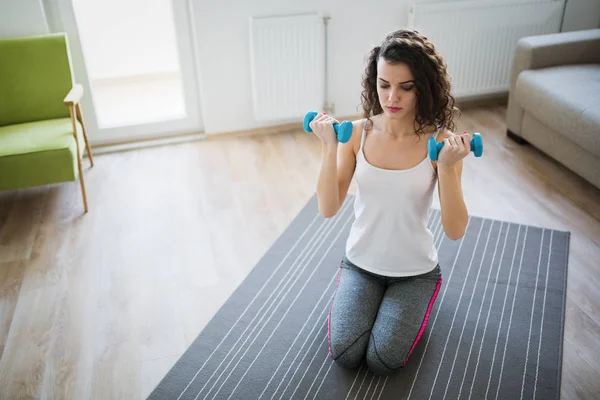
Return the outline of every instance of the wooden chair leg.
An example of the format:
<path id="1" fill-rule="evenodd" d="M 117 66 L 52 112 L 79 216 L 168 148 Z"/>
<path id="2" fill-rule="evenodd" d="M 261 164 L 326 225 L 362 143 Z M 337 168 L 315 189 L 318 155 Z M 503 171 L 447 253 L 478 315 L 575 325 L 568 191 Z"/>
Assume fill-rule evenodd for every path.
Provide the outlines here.
<path id="1" fill-rule="evenodd" d="M 82 113 L 80 104 L 78 102 L 76 105 L 76 113 L 79 120 L 81 124 L 87 152 L 92 167 L 94 165 L 93 158 L 91 150 L 89 143 L 84 121 Z"/>
<path id="2" fill-rule="evenodd" d="M 81 158 L 78 159 L 79 179 L 81 188 L 84 207 L 85 212 L 87 213 L 88 211 L 88 205 L 86 191 L 83 173 Z"/>
<path id="3" fill-rule="evenodd" d="M 81 188 L 84 207 L 85 212 L 88 213 L 88 205 L 84 177 L 81 157 L 80 154 L 80 145 L 78 140 L 76 120 L 76 106 L 71 106 L 69 107 L 72 125 L 74 135 L 76 144 L 76 155 L 78 163 L 79 179 Z"/>

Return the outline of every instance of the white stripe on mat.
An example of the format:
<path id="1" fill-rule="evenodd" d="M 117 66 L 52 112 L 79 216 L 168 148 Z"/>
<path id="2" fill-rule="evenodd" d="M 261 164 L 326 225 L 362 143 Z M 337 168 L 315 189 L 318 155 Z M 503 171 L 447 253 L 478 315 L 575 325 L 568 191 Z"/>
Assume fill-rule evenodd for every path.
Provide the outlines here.
<path id="1" fill-rule="evenodd" d="M 305 370 L 303 375 L 300 379 L 300 380 L 293 393 L 289 398 L 293 398 L 301 383 L 306 375 L 306 374 L 310 368 L 316 357 L 319 354 L 318 349 L 322 346 L 321 344 L 317 346 L 317 347 L 310 362 Z M 309 353 L 312 349 L 312 345 L 314 344 L 316 339 L 318 338 L 318 334 L 317 334 L 311 343 L 311 345 L 299 365 L 303 362 L 305 358 Z M 280 398 L 281 399 L 285 398 L 282 396 L 284 395 L 286 390 L 287 390 L 287 385 L 282 394 Z M 327 334 L 324 339 L 323 344 L 327 339 Z M 295 377 L 295 372 L 294 375 Z M 293 375 L 292 378 L 293 380 Z M 289 387 L 289 382 L 288 385 Z"/>
<path id="2" fill-rule="evenodd" d="M 368 374 L 366 372 L 363 378 L 356 394 L 354 398 L 354 400 L 356 400 L 357 399 L 364 384 L 364 382 Z"/>
<path id="3" fill-rule="evenodd" d="M 374 382 L 376 377 L 375 374 L 372 374 L 371 381 L 370 379 L 369 385 L 366 390 L 363 399 L 365 399 L 368 395 L 370 392 L 371 386 L 372 386 Z"/>
<path id="4" fill-rule="evenodd" d="M 281 399 L 287 390 L 290 384 L 293 380 L 297 373 L 300 365 L 303 363 L 307 356 L 310 352 L 315 342 L 318 337 L 318 332 L 313 338 L 307 350 L 302 358 L 298 364 L 297 362 L 296 368 L 293 374 L 288 383 L 284 389 L 280 398 Z M 316 357 L 317 353 L 315 353 L 303 375 L 300 380 L 300 382 L 303 380 L 310 366 Z M 274 398 L 279 388 L 279 385 L 275 392 L 271 398 L 272 399 Z M 286 373 L 280 382 L 280 386 L 284 379 L 288 372 Z M 324 326 L 327 326 L 326 322 Z M 318 347 L 317 350 L 318 353 Z"/>
<path id="5" fill-rule="evenodd" d="M 532 399 L 535 400 L 536 394 L 538 376 L 539 366 L 540 362 L 539 361 L 540 356 L 541 346 L 543 331 L 543 325 L 545 309 L 547 288 L 548 286 L 548 280 L 550 261 L 552 253 L 553 230 L 551 231 L 548 260 L 547 265 L 546 275 L 546 279 L 544 293 L 544 298 L 542 312 L 542 316 L 540 324 L 540 335 L 539 339 L 537 359 L 536 366 L 536 373 L 535 377 L 534 390 Z M 568 254 L 569 241 L 567 239 L 566 244 L 567 248 L 565 254 Z"/>
<path id="6" fill-rule="evenodd" d="M 365 395 L 366 396 L 362 399 L 365 399 L 368 394 L 371 387 L 374 381 L 376 376 L 375 375 L 374 373 L 370 381 L 369 385 L 366 390 Z"/>
<path id="7" fill-rule="evenodd" d="M 460 398 L 465 380 L 471 357 L 474 343 L 476 338 L 481 317 L 488 291 L 492 270 L 494 270 L 494 264 L 503 228 L 504 224 L 502 221 L 498 234 L 494 252 L 488 270 L 488 274 L 479 312 L 474 331 L 475 333 L 472 339 L 468 357 L 460 387 L 458 397 Z M 490 306 L 488 309 L 488 319 L 486 322 L 482 336 L 481 343 L 474 376 L 475 376 L 479 362 L 479 360 L 487 326 L 487 322 L 489 317 L 494 295 L 493 292 L 490 299 Z M 502 250 L 502 254 L 499 259 L 497 270 L 499 272 L 508 234 L 506 234 L 504 244 L 504 249 Z M 496 285 L 492 285 L 494 288 L 494 293 Z"/>
<path id="8" fill-rule="evenodd" d="M 221 367 L 228 359 L 229 354 L 237 348 L 237 350 L 223 371 L 214 383 L 210 390 L 212 390 L 225 371 L 226 371 L 244 346 L 253 336 L 252 335 L 260 325 L 271 309 L 275 305 L 275 308 L 271 312 L 270 316 L 262 326 L 266 325 L 292 287 L 293 287 L 292 278 L 288 277 L 289 274 L 300 276 L 308 266 L 306 264 L 301 268 L 294 267 L 298 264 L 306 260 L 307 255 L 314 251 L 315 245 L 322 242 L 327 239 L 338 221 L 326 220 L 310 239 L 296 258 L 288 268 L 286 273 L 256 314 L 250 323 L 232 346 L 229 351 L 213 372 L 208 380 L 204 384 L 196 397 L 197 398 Z M 343 207 L 344 211 L 348 209 L 350 202 L 347 202 Z M 247 329 L 253 327 L 249 335 L 244 335 Z M 238 344 L 245 336 L 245 339 L 240 347 Z M 268 303 L 269 305 L 265 311 L 261 314 L 261 312 Z M 274 294 L 276 294 L 275 298 L 270 303 L 269 301 Z M 260 316 L 259 321 L 253 326 L 254 321 Z M 278 291 L 278 289 L 283 282 L 283 286 Z M 284 292 L 288 286 L 287 292 Z M 279 302 L 276 304 L 279 298 Z"/>
<path id="9" fill-rule="evenodd" d="M 357 380 L 362 370 L 366 365 L 367 364 L 363 362 L 361 365 L 359 370 L 356 375 L 352 385 L 351 386 L 345 398 L 345 400 L 349 400 L 348 399 Z M 369 371 L 365 371 L 365 374 L 369 373 L 367 372 Z"/>
<path id="10" fill-rule="evenodd" d="M 469 399 L 471 398 L 473 390 L 480 361 L 482 350 L 490 315 L 495 296 L 497 285 L 494 285 L 488 309 L 487 314 L 484 330 L 481 341 L 477 361 L 475 371 L 474 371 L 472 383 L 470 388 Z M 502 264 L 503 259 L 510 230 L 512 224 L 508 224 L 508 228 L 506 233 L 503 250 L 500 257 L 496 275 L 496 282 L 498 282 Z"/>
<path id="11" fill-rule="evenodd" d="M 460 242 L 450 274 L 447 282 L 444 286 L 444 290 L 441 298 L 436 310 L 436 314 L 431 327 L 431 330 L 433 330 L 437 321 L 437 318 L 445 297 L 446 292 L 447 294 L 447 289 L 452 278 L 456 265 L 459 256 L 463 245 L 465 241 L 461 239 Z M 410 399 L 416 380 L 426 353 L 431 336 L 428 336 L 417 370 L 413 379 L 407 400 Z M 469 226 L 471 222 L 471 218 L 469 218 L 467 225 L 466 231 L 468 231 Z"/>
<path id="12" fill-rule="evenodd" d="M 542 256 L 542 251 L 545 229 L 542 229 L 542 235 L 539 254 L 537 270 L 536 279 L 534 287 L 534 294 L 532 304 L 532 309 L 530 321 L 528 340 L 527 344 L 526 357 L 524 365 L 524 369 L 522 385 L 520 399 L 522 400 L 523 398 L 524 387 L 528 361 L 531 338 L 531 335 L 535 310 L 535 306 L 537 290 L 538 285 L 540 268 Z"/>
<path id="13" fill-rule="evenodd" d="M 266 345 L 272 337 L 279 326 L 297 300 L 304 289 L 308 284 L 313 276 L 320 267 L 321 264 L 339 238 L 342 232 L 352 220 L 351 218 L 346 218 L 346 221 L 343 226 L 338 232 L 334 239 L 329 242 L 331 243 L 321 258 L 308 278 L 306 278 L 305 282 L 275 328 L 271 332 L 270 336 L 265 342 L 261 349 L 234 388 L 231 393 L 228 399 L 233 395 L 243 380 L 247 373 L 259 356 Z M 237 367 L 258 336 L 258 333 L 253 341 L 240 358 L 240 360 L 231 370 L 215 394 L 214 399 Z M 344 219 L 342 216 L 336 219 L 334 226 Z M 316 252 L 312 254 L 310 261 L 315 257 Z M 303 270 L 311 263 L 307 262 L 303 268 Z M 259 332 L 259 334 L 263 330 L 266 325 L 266 323 Z M 323 242 L 327 244 L 327 241 Z M 299 274 L 296 280 L 298 280 Z"/>
<path id="14" fill-rule="evenodd" d="M 373 398 L 376 392 L 377 392 L 377 387 L 378 389 L 381 380 L 381 376 L 378 376 L 377 383 L 374 389 L 373 394 L 372 394 L 370 399 L 368 400 L 373 400 Z M 366 400 L 366 395 L 364 399 Z"/>
<path id="15" fill-rule="evenodd" d="M 380 392 L 378 397 L 377 400 L 379 400 L 381 397 L 383 393 L 385 387 L 389 378 L 389 376 L 387 376 L 382 386 L 381 392 Z"/>
<path id="16" fill-rule="evenodd" d="M 248 305 L 234 323 L 219 343 L 201 366 L 187 385 L 177 398 L 176 400 L 180 400 L 183 395 L 184 394 L 200 372 L 201 372 L 208 362 L 220 347 L 236 326 L 268 284 L 273 277 L 282 266 L 285 261 L 300 242 L 318 220 L 318 214 L 313 217 L 311 222 L 289 250 L 269 278 L 265 282 L 260 289 L 255 295 Z M 324 222 L 320 225 L 323 226 Z"/>
<path id="17" fill-rule="evenodd" d="M 482 255 L 480 265 L 473 285 L 473 289 L 461 331 L 461 333 L 457 344 L 455 353 L 451 369 L 447 382 L 444 393 L 443 398 L 446 398 L 450 382 L 451 381 L 457 357 L 459 351 L 466 326 L 474 297 L 478 286 L 479 279 L 483 263 L 485 259 L 490 238 L 493 231 L 494 223 L 495 221 L 492 220 Z M 471 338 L 471 347 L 472 349 L 473 338 Z M 487 268 L 490 270 L 492 268 Z"/>
<path id="18" fill-rule="evenodd" d="M 321 367 L 320 367 L 315 376 L 308 390 L 307 391 L 305 396 L 303 400 L 306 400 L 311 391 L 325 364 L 330 357 L 327 355 L 322 363 Z M 322 348 L 324 343 L 326 343 L 327 339 L 327 335 L 326 335 L 320 347 L 318 348 Z M 295 391 L 292 395 L 292 399 L 294 397 Z M 297 386 L 296 391 L 297 389 L 300 386 Z"/>
<path id="19" fill-rule="evenodd" d="M 502 322 L 504 318 L 507 298 L 510 286 L 511 285 L 507 284 L 505 294 L 503 306 L 495 344 L 490 371 L 490 374 L 488 380 L 488 384 L 486 390 L 486 398 L 487 398 L 490 386 L 492 374 L 494 366 L 500 332 L 502 331 Z M 514 263 L 518 247 L 521 227 L 521 225 L 518 226 L 517 238 L 516 238 L 514 251 L 508 278 L 507 281 L 509 284 L 511 281 L 512 272 L 514 269 Z"/>
<path id="20" fill-rule="evenodd" d="M 223 338 L 195 374 L 179 396 L 178 399 L 179 400 L 188 389 L 212 357 L 238 324 L 242 318 L 248 311 L 251 305 L 255 302 L 259 295 L 266 287 L 269 281 L 274 277 L 276 272 L 284 265 L 285 261 L 289 258 L 292 252 L 301 242 L 308 233 L 310 229 L 319 219 L 319 214 L 315 214 L 310 224 L 290 249 L 267 280 L 263 285 L 243 312 L 237 319 Z M 260 316 L 263 309 L 269 302 L 273 295 L 280 293 L 284 289 L 277 291 L 281 284 L 288 281 L 287 276 L 295 270 L 288 268 L 286 274 L 282 277 L 276 287 L 262 305 L 251 321 L 238 338 L 234 345 L 230 347 L 229 351 L 225 357 L 202 388 L 204 388 L 216 372 L 245 334 L 247 330 L 251 328 L 255 320 Z M 306 243 L 293 262 L 294 265 L 301 256 L 305 253 L 312 242 L 320 239 L 322 235 L 322 231 L 332 224 L 332 220 L 323 219 L 317 229 Z M 351 203 L 349 200 L 343 207 Z M 285 264 L 287 268 L 290 264 Z"/>
<path id="21" fill-rule="evenodd" d="M 275 377 L 281 366 L 287 357 L 289 353 L 298 339 L 302 333 L 306 325 L 309 321 L 320 302 L 321 299 L 325 293 L 324 293 L 316 304 L 308 318 L 294 339 L 288 350 L 280 362 L 277 368 L 273 374 L 271 378 L 265 387 L 257 400 L 260 400 L 266 391 L 272 381 Z M 316 322 L 315 324 L 309 333 L 301 347 L 296 354 L 293 361 L 289 365 L 287 370 L 282 378 L 279 384 L 273 393 L 270 399 L 273 399 L 280 387 L 292 366 L 295 362 L 298 356 L 303 349 L 315 328 L 318 326 Z M 327 305 L 331 302 L 335 293 L 334 291 L 331 296 L 331 297 Z M 327 307 L 323 307 L 323 314 L 327 311 Z M 334 279 L 338 275 L 339 271 L 334 274 Z M 350 218 L 351 216 L 347 217 Z"/>
<path id="22" fill-rule="evenodd" d="M 449 332 L 452 332 L 460 304 L 463 297 L 464 289 L 465 289 L 476 252 L 482 231 L 485 224 L 485 219 L 481 224 L 481 225 L 474 248 L 465 277 L 454 313 Z M 433 394 L 439 373 L 444 360 L 444 356 L 447 349 L 448 343 L 451 336 L 449 333 L 446 340 L 442 354 L 434 379 L 431 389 L 429 399 L 431 399 Z"/>
<path id="23" fill-rule="evenodd" d="M 326 377 L 333 365 L 333 362 L 331 362 L 328 368 L 328 369 L 324 375 L 319 386 L 318 387 L 313 398 L 313 400 L 315 400 L 324 382 Z"/>
<path id="24" fill-rule="evenodd" d="M 267 389 L 279 371 L 279 369 L 283 363 L 294 346 L 294 345 L 304 330 L 304 328 L 310 319 L 320 303 L 322 298 L 325 293 L 330 290 L 331 283 L 334 282 L 337 275 L 337 272 L 327 286 L 327 290 L 321 296 L 304 324 L 300 329 L 294 340 L 281 360 L 275 371 L 265 386 L 265 387 L 260 395 L 257 400 L 259 400 L 266 393 Z M 306 339 L 304 339 L 304 343 L 302 343 L 302 347 L 296 352 L 296 356 L 288 368 L 288 369 L 283 377 L 279 382 L 279 386 L 275 390 L 271 398 L 275 397 L 276 393 L 288 372 L 304 348 L 306 344 L 311 337 L 314 330 L 318 327 L 322 317 L 324 317 L 327 312 L 327 306 L 333 299 L 334 293 L 331 293 L 329 300 L 321 310 L 321 313 L 317 319 L 309 333 L 306 335 Z"/>
<path id="25" fill-rule="evenodd" d="M 526 226 L 524 241 L 522 249 L 522 253 L 517 276 L 511 309 L 511 312 L 509 320 L 509 324 L 503 354 L 501 368 L 495 399 L 498 400 L 499 391 L 501 384 L 506 353 L 507 348 L 510 337 L 510 332 L 512 324 L 512 320 L 516 298 L 519 286 L 520 274 L 522 268 L 523 258 L 526 246 L 527 240 L 528 226 Z"/>
<path id="26" fill-rule="evenodd" d="M 329 301 L 324 308 L 323 306 L 322 312 L 310 331 L 307 335 L 302 345 L 298 350 L 294 358 L 283 376 L 280 380 L 279 384 L 273 393 L 270 399 L 274 398 L 285 379 L 291 368 L 295 363 L 298 356 L 302 353 L 305 346 L 308 341 L 313 335 L 314 330 L 319 326 L 318 322 L 322 320 L 320 318 L 325 316 L 327 312 L 329 303 L 332 301 L 335 294 L 335 292 L 333 292 L 330 297 Z M 261 400 L 260 399 L 266 391 L 271 382 L 275 377 L 281 366 L 294 344 L 299 335 L 301 334 L 305 327 L 303 326 L 296 337 L 290 348 L 286 354 L 283 358 L 278 367 L 267 384 L 265 388 L 257 400 Z M 316 335 L 315 338 L 309 347 L 310 348 L 316 339 Z M 334 274 L 334 280 L 337 273 L 337 271 L 335 276 Z M 304 352 L 305 356 L 308 353 Z M 307 319 L 307 323 L 310 318 Z M 302 361 L 305 359 L 303 357 Z"/>

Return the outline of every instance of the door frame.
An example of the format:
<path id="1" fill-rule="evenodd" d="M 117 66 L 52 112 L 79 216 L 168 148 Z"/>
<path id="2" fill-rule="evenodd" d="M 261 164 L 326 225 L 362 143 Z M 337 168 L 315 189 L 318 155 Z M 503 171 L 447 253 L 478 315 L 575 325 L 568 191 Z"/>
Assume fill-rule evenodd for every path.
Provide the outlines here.
<path id="1" fill-rule="evenodd" d="M 172 6 L 176 32 L 177 45 L 185 105 L 186 116 L 182 119 L 174 119 L 158 122 L 153 122 L 115 127 L 100 127 L 95 111 L 93 95 L 80 40 L 72 0 L 42 0 L 48 22 L 50 32 L 63 32 L 67 33 L 74 79 L 84 87 L 84 93 L 81 103 L 91 146 L 116 145 L 124 143 L 156 139 L 166 139 L 187 134 L 193 134 L 204 133 L 200 91 L 200 74 L 197 53 L 197 46 L 193 21 L 193 9 L 190 0 L 170 0 Z"/>

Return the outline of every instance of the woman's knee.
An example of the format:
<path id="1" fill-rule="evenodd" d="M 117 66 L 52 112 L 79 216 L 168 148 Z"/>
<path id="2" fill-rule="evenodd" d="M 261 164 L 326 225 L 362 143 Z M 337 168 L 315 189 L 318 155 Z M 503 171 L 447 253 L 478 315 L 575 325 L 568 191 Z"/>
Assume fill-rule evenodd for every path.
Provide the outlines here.
<path id="1" fill-rule="evenodd" d="M 380 302 L 384 292 L 384 288 L 381 282 L 351 266 L 340 267 L 338 278 L 338 285 L 329 311 L 328 324 L 329 354 L 341 367 L 354 368 L 360 366 L 364 361 L 370 333 L 377 315 Z"/>
<path id="2" fill-rule="evenodd" d="M 331 331 L 329 339 L 329 351 L 330 355 L 337 364 L 345 368 L 351 369 L 359 367 L 364 360 L 367 349 L 369 338 L 369 332 L 366 332 L 362 335 L 358 337 L 353 337 L 338 331 Z"/>
<path id="3" fill-rule="evenodd" d="M 371 371 L 378 375 L 387 376 L 394 374 L 404 366 L 408 357 L 409 349 L 403 349 L 395 348 L 391 349 L 385 345 L 386 341 L 386 337 L 379 337 L 376 335 L 371 335 L 366 354 L 366 361 L 367 365 Z"/>

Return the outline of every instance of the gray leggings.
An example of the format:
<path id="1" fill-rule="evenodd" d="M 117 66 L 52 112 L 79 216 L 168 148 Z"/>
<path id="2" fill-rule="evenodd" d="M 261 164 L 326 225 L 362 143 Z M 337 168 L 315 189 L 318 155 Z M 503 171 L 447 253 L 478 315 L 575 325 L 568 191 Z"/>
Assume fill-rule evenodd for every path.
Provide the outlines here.
<path id="1" fill-rule="evenodd" d="M 387 277 L 371 273 L 359 268 L 344 257 L 338 275 L 338 285 L 328 314 L 328 330 L 329 352 L 332 358 L 344 368 L 356 368 L 366 359 L 368 367 L 377 375 L 388 375 L 404 366 L 423 332 L 442 281 L 439 265 L 429 272 L 421 275 L 406 277 Z"/>

